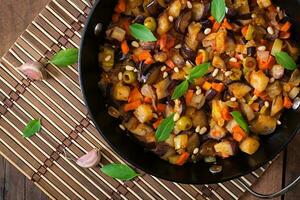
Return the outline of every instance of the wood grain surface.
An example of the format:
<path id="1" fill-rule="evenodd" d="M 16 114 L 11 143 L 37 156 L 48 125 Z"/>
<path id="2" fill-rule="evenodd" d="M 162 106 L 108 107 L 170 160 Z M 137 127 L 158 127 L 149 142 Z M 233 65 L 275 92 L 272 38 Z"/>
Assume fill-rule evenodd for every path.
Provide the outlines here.
<path id="1" fill-rule="evenodd" d="M 0 39 L 1 43 L 0 52 L 0 56 L 2 56 L 14 42 L 38 13 L 39 13 L 49 0 L 32 0 L 12 1 L 0 0 Z M 260 179 L 254 187 L 255 190 L 264 193 L 270 193 L 279 190 L 283 185 L 288 183 L 293 180 L 297 176 L 299 176 L 300 154 L 297 154 L 300 143 L 300 138 L 298 134 L 289 146 L 285 153 L 282 153 L 280 156 Z M 35 185 L 10 164 L 2 157 L 0 157 L 0 199 L 9 200 L 21 200 L 25 199 L 31 200 L 48 199 Z M 295 189 L 290 192 L 283 198 L 277 198 L 277 200 L 281 199 L 292 200 L 300 199 L 300 183 Z M 245 194 L 242 199 L 247 200 L 254 200 L 255 198 L 248 194 Z"/>

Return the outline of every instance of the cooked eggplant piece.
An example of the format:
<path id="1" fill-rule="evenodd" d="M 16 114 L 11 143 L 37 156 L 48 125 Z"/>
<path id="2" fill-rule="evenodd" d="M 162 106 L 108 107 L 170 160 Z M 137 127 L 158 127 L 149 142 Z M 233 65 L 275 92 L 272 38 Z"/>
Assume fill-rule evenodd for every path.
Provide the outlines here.
<path id="1" fill-rule="evenodd" d="M 196 51 L 197 48 L 199 43 L 197 39 L 198 37 L 198 33 L 199 33 L 201 28 L 201 24 L 199 23 L 192 22 L 188 27 L 188 32 L 185 38 L 185 43 L 187 46 L 189 48 L 194 51 Z"/>
<path id="2" fill-rule="evenodd" d="M 158 16 L 158 15 L 163 9 L 157 1 L 158 0 L 146 0 L 144 3 L 144 8 L 150 15 L 154 17 Z"/>
<path id="3" fill-rule="evenodd" d="M 139 106 L 135 109 L 134 113 L 135 117 L 140 121 L 138 122 L 144 123 L 150 121 L 153 117 L 153 112 L 151 106 L 148 104 L 143 104 Z"/>
<path id="4" fill-rule="evenodd" d="M 255 118 L 255 114 L 251 107 L 247 104 L 245 103 L 241 103 L 241 109 L 244 116 L 246 116 L 247 120 L 250 121 L 254 119 Z"/>
<path id="5" fill-rule="evenodd" d="M 180 14 L 181 8 L 182 6 L 180 0 L 174 0 L 169 6 L 167 10 L 169 16 L 171 16 L 175 18 L 179 16 Z"/>
<path id="6" fill-rule="evenodd" d="M 167 160 L 168 161 L 170 157 L 172 157 L 176 155 L 176 152 L 174 148 L 169 148 L 167 152 L 161 157 L 163 160 Z"/>
<path id="7" fill-rule="evenodd" d="M 176 65 L 177 66 L 181 68 L 182 67 L 185 65 L 185 61 L 183 57 L 180 55 L 179 50 L 173 49 L 171 49 L 169 55 L 170 53 L 170 56 L 172 60 Z"/>
<path id="8" fill-rule="evenodd" d="M 188 135 L 186 134 L 179 134 L 181 135 L 177 135 L 174 139 L 174 146 L 176 150 L 183 149 L 185 149 L 188 145 Z"/>
<path id="9" fill-rule="evenodd" d="M 251 91 L 251 87 L 243 83 L 239 82 L 237 82 L 230 84 L 228 87 L 229 91 L 238 99 L 241 99 L 242 98 Z"/>
<path id="10" fill-rule="evenodd" d="M 227 133 L 226 129 L 223 128 L 217 125 L 216 125 L 212 127 L 211 128 L 208 134 L 210 138 L 217 140 L 219 140 L 225 137 L 226 135 L 226 131 Z"/>
<path id="11" fill-rule="evenodd" d="M 162 64 L 156 63 L 154 64 L 153 64 L 149 67 L 148 67 L 142 72 L 142 76 L 141 78 L 142 82 L 150 85 L 156 82 L 159 77 L 160 73 L 160 69 L 162 66 Z"/>
<path id="12" fill-rule="evenodd" d="M 274 132 L 276 128 L 277 121 L 276 118 L 269 116 L 260 114 L 255 120 L 250 123 L 250 128 L 251 132 L 261 135 L 268 135 Z"/>
<path id="13" fill-rule="evenodd" d="M 157 33 L 160 35 L 162 35 L 170 30 L 172 26 L 168 18 L 168 14 L 165 12 L 164 12 L 159 16 L 158 21 Z"/>
<path id="14" fill-rule="evenodd" d="M 145 50 L 154 50 L 155 48 L 156 43 L 154 42 L 148 42 L 140 41 L 139 43 L 141 48 Z"/>
<path id="15" fill-rule="evenodd" d="M 194 149 L 199 147 L 200 143 L 200 138 L 199 134 L 195 133 L 193 133 L 190 137 L 189 135 L 188 142 L 187 151 L 191 154 L 192 154 Z"/>
<path id="16" fill-rule="evenodd" d="M 127 129 L 129 130 L 134 134 L 140 136 L 145 136 L 147 134 L 152 133 L 154 132 L 153 128 L 145 124 L 139 123 L 136 127 L 132 129 Z"/>
<path id="17" fill-rule="evenodd" d="M 281 81 L 276 81 L 274 82 L 269 84 L 266 89 L 266 92 L 271 99 L 274 99 L 277 95 L 281 94 L 282 90 L 282 86 L 280 82 Z"/>
<path id="18" fill-rule="evenodd" d="M 186 115 L 190 117 L 192 119 L 193 127 L 198 127 L 196 126 L 203 127 L 208 127 L 208 123 L 206 114 L 204 110 L 196 110 L 195 108 L 191 107 L 187 107 L 186 111 Z"/>
<path id="19" fill-rule="evenodd" d="M 165 155 L 171 148 L 167 143 L 163 142 L 159 142 L 155 147 L 155 148 L 151 150 L 153 152 L 159 156 L 160 156 L 160 157 Z"/>
<path id="20" fill-rule="evenodd" d="M 212 120 L 214 120 L 217 124 L 217 125 L 221 127 L 223 126 L 225 121 L 222 116 L 222 111 L 226 109 L 228 109 L 226 104 L 220 100 L 217 100 L 213 99 L 212 102 L 211 106 L 212 114 Z"/>
<path id="21" fill-rule="evenodd" d="M 271 117 L 274 116 L 282 110 L 283 110 L 284 106 L 283 105 L 283 99 L 282 95 L 278 95 L 277 97 L 273 99 L 272 103 L 271 112 L 270 110 L 270 115 Z"/>
<path id="22" fill-rule="evenodd" d="M 198 95 L 194 94 L 191 101 L 190 106 L 194 107 L 194 108 L 198 109 L 202 108 L 203 104 L 204 106 L 205 100 L 205 96 L 202 94 Z"/>
<path id="23" fill-rule="evenodd" d="M 254 154 L 258 149 L 260 145 L 260 143 L 257 138 L 253 137 L 248 137 L 246 138 L 240 143 L 239 147 L 241 150 L 242 151 L 250 155 Z"/>
<path id="24" fill-rule="evenodd" d="M 155 61 L 158 62 L 162 63 L 166 61 L 168 57 L 167 53 L 165 52 L 157 52 L 154 56 Z"/>
<path id="25" fill-rule="evenodd" d="M 289 82 L 296 86 L 298 86 L 300 83 L 300 71 L 297 69 L 295 69 L 291 75 Z"/>
<path id="26" fill-rule="evenodd" d="M 183 44 L 181 49 L 180 50 L 181 55 L 186 59 L 189 60 L 194 60 L 196 56 L 196 52 L 188 47 L 186 44 Z"/>
<path id="27" fill-rule="evenodd" d="M 236 155 L 237 149 L 237 144 L 233 141 L 226 140 L 222 140 L 222 141 L 214 145 L 214 148 L 217 154 L 221 155 L 224 158 L 228 158 L 226 157 L 233 156 L 235 153 Z"/>
<path id="28" fill-rule="evenodd" d="M 210 28 L 214 25 L 213 24 L 211 20 L 207 19 L 202 19 L 204 20 L 200 20 L 200 24 L 202 25 L 203 29 Z"/>
<path id="29" fill-rule="evenodd" d="M 184 11 L 183 11 L 180 16 L 176 19 L 175 23 L 175 27 L 176 31 L 183 33 L 185 33 L 185 31 L 189 24 L 192 17 L 192 12 L 188 10 Z"/>
<path id="30" fill-rule="evenodd" d="M 280 65 L 274 65 L 271 70 L 271 74 L 273 78 L 278 79 L 280 79 L 284 74 L 284 67 L 283 67 Z"/>
<path id="31" fill-rule="evenodd" d="M 217 144 L 217 141 L 213 140 L 209 139 L 211 140 L 208 140 L 201 145 L 199 149 L 200 156 L 201 155 L 205 157 L 211 156 L 215 156 L 216 154 L 214 147 L 215 144 Z"/>
<path id="32" fill-rule="evenodd" d="M 259 92 L 263 92 L 266 88 L 268 84 L 269 80 L 269 78 L 265 75 L 263 71 L 259 70 L 260 71 L 252 71 L 252 73 L 250 75 L 250 82 L 251 86 L 257 90 Z"/>
<path id="33" fill-rule="evenodd" d="M 114 27 L 106 32 L 107 33 L 107 37 L 114 39 L 120 42 L 121 42 L 125 39 L 126 31 L 123 29 L 117 26 Z"/>
<path id="34" fill-rule="evenodd" d="M 209 15 L 210 7 L 210 2 L 201 2 L 193 1 L 192 5 L 193 5 L 192 9 L 192 13 L 193 19 L 194 21 L 198 21 L 205 17 L 207 17 Z"/>
<path id="35" fill-rule="evenodd" d="M 155 89 L 156 89 L 156 93 L 158 100 L 161 99 L 162 99 L 168 96 L 168 94 L 167 89 L 170 83 L 170 80 L 167 78 L 163 80 L 154 85 Z"/>
<path id="36" fill-rule="evenodd" d="M 206 91 L 205 96 L 206 101 L 210 101 L 219 93 L 217 91 L 213 89 L 210 89 Z"/>
<path id="37" fill-rule="evenodd" d="M 128 101 L 128 99 L 130 92 L 130 87 L 128 86 L 122 85 L 122 83 L 120 82 L 116 84 L 113 89 L 113 96 L 115 100 L 122 101 Z"/>

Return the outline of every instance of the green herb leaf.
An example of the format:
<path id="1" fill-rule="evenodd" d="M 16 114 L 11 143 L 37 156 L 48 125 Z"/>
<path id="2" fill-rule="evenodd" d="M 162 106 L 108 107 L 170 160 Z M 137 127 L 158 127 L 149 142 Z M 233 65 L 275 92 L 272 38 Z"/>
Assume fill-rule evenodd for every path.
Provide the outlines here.
<path id="1" fill-rule="evenodd" d="M 74 48 L 70 48 L 68 49 L 62 50 L 55 54 L 49 62 L 59 67 L 65 67 L 69 65 L 72 65 L 78 62 L 78 49 Z"/>
<path id="2" fill-rule="evenodd" d="M 135 38 L 141 41 L 147 41 L 151 42 L 153 41 L 157 41 L 156 37 L 153 34 L 147 27 L 141 24 L 135 23 L 131 25 L 130 24 L 129 30 L 130 28 L 131 35 Z"/>
<path id="3" fill-rule="evenodd" d="M 155 134 L 156 138 L 158 142 L 164 141 L 169 138 L 170 135 L 175 125 L 175 123 L 173 119 L 175 114 L 176 113 L 173 113 L 162 121 L 158 127 Z"/>
<path id="4" fill-rule="evenodd" d="M 211 7 L 211 15 L 215 18 L 218 23 L 221 23 L 225 16 L 226 6 L 225 4 L 225 0 L 212 0 Z"/>
<path id="5" fill-rule="evenodd" d="M 35 120 L 31 120 L 25 127 L 22 132 L 23 132 L 23 137 L 28 138 L 29 138 L 34 135 L 38 132 L 39 132 L 41 128 L 41 124 L 40 119 L 33 119 Z"/>
<path id="6" fill-rule="evenodd" d="M 293 70 L 297 68 L 297 66 L 294 60 L 293 59 L 288 53 L 284 52 L 280 51 L 282 52 L 277 52 L 275 55 L 275 56 L 277 63 L 278 63 L 284 67 L 289 70 Z"/>
<path id="7" fill-rule="evenodd" d="M 108 164 L 102 167 L 101 170 L 103 173 L 113 178 L 115 178 L 121 180 L 130 180 L 136 177 L 137 176 L 139 176 L 140 175 L 133 170 L 133 169 L 128 166 L 127 165 L 118 163 L 119 164 L 112 163 L 114 164 Z"/>
<path id="8" fill-rule="evenodd" d="M 204 63 L 202 64 L 201 64 L 197 66 L 194 67 L 191 71 L 187 79 L 188 79 L 191 83 L 194 79 L 199 78 L 206 74 L 208 70 L 208 68 L 212 65 L 209 63 Z"/>
<path id="9" fill-rule="evenodd" d="M 185 80 L 178 85 L 176 87 L 174 90 L 173 94 L 172 95 L 172 99 L 175 100 L 173 99 L 178 99 L 180 97 L 184 95 L 187 90 L 189 86 L 189 84 L 188 80 Z"/>
<path id="10" fill-rule="evenodd" d="M 242 115 L 239 111 L 232 111 L 231 114 L 232 115 L 234 119 L 244 131 L 249 132 L 249 128 L 247 123 L 243 116 Z"/>

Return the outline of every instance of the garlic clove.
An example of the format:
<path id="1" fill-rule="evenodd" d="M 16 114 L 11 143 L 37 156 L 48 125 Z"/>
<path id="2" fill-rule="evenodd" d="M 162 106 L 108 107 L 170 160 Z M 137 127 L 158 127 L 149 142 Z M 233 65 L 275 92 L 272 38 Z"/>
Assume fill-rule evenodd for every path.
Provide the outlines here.
<path id="1" fill-rule="evenodd" d="M 80 166 L 81 167 L 86 168 L 90 168 L 95 166 L 99 164 L 101 157 L 101 153 L 100 155 L 99 149 L 92 149 L 91 151 L 86 154 L 82 156 L 76 160 L 76 164 Z"/>
<path id="2" fill-rule="evenodd" d="M 18 68 L 21 72 L 29 78 L 33 80 L 41 80 L 46 78 L 47 76 L 44 66 L 40 63 L 35 61 L 30 61 L 25 63 Z"/>

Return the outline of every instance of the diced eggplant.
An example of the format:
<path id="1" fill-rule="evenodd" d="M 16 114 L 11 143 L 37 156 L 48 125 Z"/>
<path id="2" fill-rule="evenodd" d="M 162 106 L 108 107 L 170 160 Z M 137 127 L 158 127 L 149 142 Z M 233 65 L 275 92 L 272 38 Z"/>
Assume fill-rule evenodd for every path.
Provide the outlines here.
<path id="1" fill-rule="evenodd" d="M 216 55 L 213 57 L 212 64 L 212 66 L 217 67 L 215 68 L 224 69 L 225 71 L 226 67 L 224 60 L 220 57 L 221 56 Z"/>
<path id="2" fill-rule="evenodd" d="M 230 84 L 228 87 L 229 91 L 238 99 L 241 99 L 242 98 L 251 91 L 251 87 L 243 83 L 239 82 L 237 82 Z"/>
<path id="3" fill-rule="evenodd" d="M 174 0 L 171 4 L 170 3 L 167 11 L 169 16 L 171 16 L 175 18 L 179 16 L 180 14 L 181 8 L 182 6 L 180 0 Z"/>
<path id="4" fill-rule="evenodd" d="M 141 105 L 135 109 L 134 113 L 135 117 L 140 121 L 138 122 L 144 123 L 150 121 L 153 117 L 153 112 L 151 106 L 148 104 L 143 104 Z"/>
<path id="5" fill-rule="evenodd" d="M 154 17 L 158 16 L 158 15 L 163 9 L 157 1 L 158 0 L 146 0 L 144 3 L 144 7 L 147 12 L 152 16 Z"/>
<path id="6" fill-rule="evenodd" d="M 300 83 L 300 71 L 297 69 L 295 69 L 291 75 L 289 82 L 291 82 L 293 85 L 298 86 Z"/>
<path id="7" fill-rule="evenodd" d="M 191 154 L 192 154 L 194 149 L 199 147 L 200 143 L 200 138 L 199 134 L 195 133 L 193 133 L 190 137 L 189 135 L 188 142 L 187 151 Z"/>
<path id="8" fill-rule="evenodd" d="M 168 78 L 164 79 L 153 86 L 156 88 L 156 93 L 158 100 L 161 99 L 162 99 L 168 96 L 168 94 L 167 89 L 170 83 L 171 83 L 169 79 Z"/>
<path id="9" fill-rule="evenodd" d="M 217 141 L 213 140 L 208 140 L 202 144 L 199 149 L 200 156 L 201 154 L 203 157 L 214 156 L 216 155 L 215 148 L 214 150 L 214 145 L 217 144 Z"/>
<path id="10" fill-rule="evenodd" d="M 284 67 L 281 67 L 283 66 L 276 64 L 278 65 L 274 65 L 271 70 L 271 74 L 273 78 L 278 79 L 280 79 L 284 74 Z"/>
<path id="11" fill-rule="evenodd" d="M 192 5 L 193 5 L 192 9 L 192 13 L 193 19 L 194 21 L 198 21 L 205 17 L 207 17 L 209 13 L 210 9 L 210 3 L 208 2 L 201 2 L 193 1 Z"/>
<path id="12" fill-rule="evenodd" d="M 221 100 L 214 100 L 216 99 L 212 100 L 211 108 L 212 112 L 212 119 L 216 122 L 218 126 L 222 127 L 223 126 L 225 121 L 224 120 L 222 116 L 222 111 L 225 109 L 227 109 L 227 106 L 224 101 L 223 103 Z"/>
<path id="13" fill-rule="evenodd" d="M 205 97 L 206 101 L 210 101 L 219 93 L 217 91 L 213 89 L 210 89 L 206 91 Z"/>
<path id="14" fill-rule="evenodd" d="M 191 101 L 190 106 L 194 107 L 194 108 L 198 109 L 202 108 L 205 102 L 205 96 L 203 94 L 197 95 L 194 94 Z"/>
<path id="15" fill-rule="evenodd" d="M 248 121 L 250 121 L 254 119 L 255 118 L 255 114 L 251 107 L 247 104 L 245 103 L 241 103 L 240 106 L 241 104 L 241 108 L 242 112 L 246 117 Z"/>
<path id="16" fill-rule="evenodd" d="M 208 127 L 208 123 L 206 114 L 204 110 L 196 110 L 195 108 L 191 107 L 187 107 L 186 111 L 186 115 L 190 117 L 192 119 L 193 127 L 198 127 L 196 126 L 203 127 Z"/>
<path id="17" fill-rule="evenodd" d="M 258 149 L 260 145 L 260 143 L 257 138 L 252 137 L 248 137 L 246 138 L 240 143 L 239 147 L 241 150 L 242 151 L 250 155 L 254 154 Z"/>
<path id="18" fill-rule="evenodd" d="M 181 135 L 177 135 L 174 139 L 174 146 L 176 150 L 183 149 L 185 149 L 188 145 L 188 135 L 186 134 L 179 134 Z"/>
<path id="19" fill-rule="evenodd" d="M 263 71 L 259 70 L 260 71 L 252 71 L 252 73 L 250 75 L 250 82 L 251 86 L 257 90 L 259 92 L 263 92 L 266 88 L 268 84 L 269 80 L 269 78 L 265 75 Z"/>
<path id="20" fill-rule="evenodd" d="M 196 52 L 188 47 L 186 44 L 183 44 L 181 49 L 180 50 L 181 55 L 187 60 L 194 60 L 196 56 Z"/>
<path id="21" fill-rule="evenodd" d="M 161 157 L 162 156 L 166 154 L 171 147 L 166 143 L 164 142 L 161 142 L 157 143 L 157 144 L 154 149 L 150 150 L 153 152 L 157 155 Z"/>
<path id="22" fill-rule="evenodd" d="M 277 122 L 276 118 L 266 115 L 264 115 L 260 114 L 254 121 L 250 122 L 250 128 L 251 132 L 261 135 L 268 135 L 274 132 L 275 131 Z"/>
<path id="23" fill-rule="evenodd" d="M 168 14 L 165 12 L 163 12 L 158 18 L 158 22 L 157 33 L 160 35 L 162 35 L 167 32 L 171 29 L 171 24 L 168 18 Z"/>
<path id="24" fill-rule="evenodd" d="M 170 56 L 172 60 L 176 65 L 177 66 L 181 68 L 182 67 L 185 65 L 185 61 L 183 57 L 180 55 L 179 50 L 173 49 L 171 49 L 169 55 L 170 53 Z"/>
<path id="25" fill-rule="evenodd" d="M 188 10 L 184 11 L 183 11 L 180 16 L 176 19 L 175 23 L 175 27 L 176 31 L 183 33 L 185 33 L 185 31 L 189 24 L 192 17 L 192 12 Z"/>
<path id="26" fill-rule="evenodd" d="M 266 92 L 271 99 L 273 99 L 278 95 L 282 93 L 282 86 L 280 82 L 281 81 L 276 81 L 274 82 L 269 84 L 266 89 Z"/>
<path id="27" fill-rule="evenodd" d="M 197 49 L 199 42 L 197 39 L 198 39 L 198 33 L 199 33 L 201 28 L 201 24 L 199 23 L 192 22 L 188 27 L 188 32 L 185 38 L 185 43 L 191 50 L 195 51 Z"/>
<path id="28" fill-rule="evenodd" d="M 283 110 L 284 106 L 283 105 L 283 100 L 282 95 L 279 95 L 273 99 L 272 103 L 271 112 L 270 110 L 270 115 L 271 117 L 274 116 L 282 110 Z"/>
<path id="29" fill-rule="evenodd" d="M 227 131 L 230 131 L 228 132 L 233 133 L 233 128 L 239 125 L 238 124 L 233 118 L 232 120 L 228 121 L 225 127 Z"/>
<path id="30" fill-rule="evenodd" d="M 153 133 L 154 132 L 153 128 L 145 124 L 139 123 L 136 128 L 132 129 L 128 129 L 134 134 L 140 136 L 144 136 L 149 133 Z"/>
<path id="31" fill-rule="evenodd" d="M 217 154 L 220 155 L 225 158 L 230 156 L 234 156 L 232 155 L 236 154 L 237 150 L 236 143 L 235 143 L 232 141 L 226 140 L 222 140 L 222 141 L 214 145 L 214 148 Z"/>
<path id="32" fill-rule="evenodd" d="M 148 67 L 144 70 L 142 70 L 142 74 L 141 78 L 142 82 L 150 85 L 156 82 L 159 77 L 160 73 L 160 69 L 162 65 L 158 63 L 155 63 Z"/>
<path id="33" fill-rule="evenodd" d="M 115 100 L 122 101 L 128 101 L 128 99 L 130 92 L 130 87 L 128 86 L 122 85 L 122 83 L 120 82 L 118 83 L 114 86 L 113 92 L 113 96 Z"/>
<path id="34" fill-rule="evenodd" d="M 109 29 L 107 32 L 109 35 L 106 36 L 109 37 L 113 39 L 118 40 L 120 42 L 121 42 L 125 39 L 126 31 L 123 29 L 117 26 L 113 27 L 110 31 Z"/>

